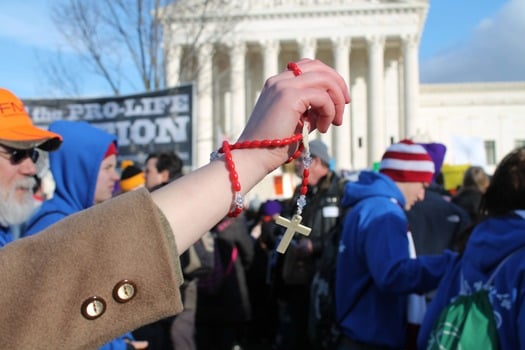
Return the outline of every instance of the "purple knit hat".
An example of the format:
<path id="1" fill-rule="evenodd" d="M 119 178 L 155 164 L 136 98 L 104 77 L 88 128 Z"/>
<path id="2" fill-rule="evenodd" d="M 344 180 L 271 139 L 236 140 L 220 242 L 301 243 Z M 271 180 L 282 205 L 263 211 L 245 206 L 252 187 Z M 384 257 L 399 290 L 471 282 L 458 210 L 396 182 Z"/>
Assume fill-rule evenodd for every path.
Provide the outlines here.
<path id="1" fill-rule="evenodd" d="M 427 152 L 431 158 L 434 163 L 435 171 L 432 180 L 434 183 L 441 170 L 443 164 L 446 151 L 446 145 L 439 143 L 419 143 Z"/>
<path id="2" fill-rule="evenodd" d="M 282 206 L 279 201 L 275 200 L 267 200 L 262 206 L 262 211 L 263 215 L 265 215 L 272 216 L 276 214 L 280 214 L 282 209 Z"/>

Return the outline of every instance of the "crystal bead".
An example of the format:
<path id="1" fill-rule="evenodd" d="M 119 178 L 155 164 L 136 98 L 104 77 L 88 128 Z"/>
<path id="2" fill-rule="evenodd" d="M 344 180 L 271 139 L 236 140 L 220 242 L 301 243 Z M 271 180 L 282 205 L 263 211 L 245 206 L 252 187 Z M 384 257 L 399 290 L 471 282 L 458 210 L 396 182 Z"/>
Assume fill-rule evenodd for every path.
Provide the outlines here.
<path id="1" fill-rule="evenodd" d="M 241 193 L 240 192 L 236 192 L 235 194 L 234 203 L 236 207 L 243 208 L 244 206 L 244 199 Z"/>
<path id="2" fill-rule="evenodd" d="M 210 161 L 214 161 L 220 159 L 221 159 L 222 155 L 223 154 L 221 154 L 216 150 L 212 152 L 211 151 L 210 157 Z"/>
<path id="3" fill-rule="evenodd" d="M 303 167 L 308 169 L 309 167 L 310 169 L 312 159 L 310 155 L 308 154 L 303 157 Z"/>
<path id="4" fill-rule="evenodd" d="M 299 196 L 299 197 L 297 201 L 297 205 L 301 208 L 303 208 L 306 204 L 306 199 L 304 195 L 303 195 Z"/>

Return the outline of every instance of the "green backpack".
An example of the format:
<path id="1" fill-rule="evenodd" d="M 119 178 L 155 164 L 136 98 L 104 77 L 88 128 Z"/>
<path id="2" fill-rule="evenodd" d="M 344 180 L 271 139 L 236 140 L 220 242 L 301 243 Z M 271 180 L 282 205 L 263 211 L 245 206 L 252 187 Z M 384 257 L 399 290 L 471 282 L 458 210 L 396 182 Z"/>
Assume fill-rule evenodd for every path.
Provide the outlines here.
<path id="1" fill-rule="evenodd" d="M 515 251 L 502 260 L 498 265 L 487 281 L 480 290 L 470 294 L 465 294 L 463 289 L 464 283 L 463 274 L 461 270 L 461 288 L 460 295 L 450 304 L 444 308 L 435 322 L 430 335 L 427 350 L 441 350 L 452 349 L 456 350 L 499 349 L 499 345 L 497 327 L 489 297 L 489 290 L 496 275 L 504 264 L 516 251 Z"/>
<path id="2" fill-rule="evenodd" d="M 461 349 L 465 350 L 486 349 L 499 349 L 499 344 L 496 323 L 494 319 L 492 307 L 488 295 L 488 291 L 484 289 L 469 295 L 461 295 L 453 302 L 444 309 L 435 323 L 431 333 L 427 350 Z"/>

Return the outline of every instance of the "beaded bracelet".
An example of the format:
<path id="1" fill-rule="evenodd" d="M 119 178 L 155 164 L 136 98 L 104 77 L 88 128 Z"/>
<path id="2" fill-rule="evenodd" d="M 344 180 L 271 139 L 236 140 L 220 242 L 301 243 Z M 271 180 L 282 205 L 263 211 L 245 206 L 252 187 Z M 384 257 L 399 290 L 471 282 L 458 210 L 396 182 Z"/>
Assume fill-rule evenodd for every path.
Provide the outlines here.
<path id="1" fill-rule="evenodd" d="M 222 147 L 212 153 L 210 156 L 211 161 L 219 159 L 224 155 L 225 164 L 229 174 L 233 195 L 232 205 L 228 214 L 229 217 L 237 217 L 244 209 L 244 200 L 241 191 L 241 187 L 231 152 L 232 150 L 243 149 L 268 148 L 284 147 L 296 142 L 301 142 L 303 138 L 303 134 L 298 134 L 291 137 L 279 140 L 280 139 L 270 140 L 261 140 L 245 141 L 229 144 L 226 140 L 222 142 Z M 286 162 L 287 164 L 300 156 L 304 148 L 304 144 L 302 142 L 297 150 Z M 302 186 L 301 193 L 305 195 L 307 190 L 307 186 Z M 305 173 L 307 177 L 309 173 L 305 166 Z M 303 183 L 305 182 L 303 177 Z"/>

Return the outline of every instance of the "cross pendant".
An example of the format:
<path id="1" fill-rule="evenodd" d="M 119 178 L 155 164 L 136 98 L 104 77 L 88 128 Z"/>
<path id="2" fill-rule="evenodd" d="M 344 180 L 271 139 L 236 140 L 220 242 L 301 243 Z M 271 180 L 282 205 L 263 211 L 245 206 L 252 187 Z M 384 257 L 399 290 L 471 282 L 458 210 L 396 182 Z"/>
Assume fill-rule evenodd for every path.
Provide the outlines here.
<path id="1" fill-rule="evenodd" d="M 291 220 L 289 220 L 279 215 L 276 219 L 276 223 L 282 226 L 287 228 L 277 248 L 277 252 L 284 254 L 290 243 L 295 233 L 298 232 L 306 236 L 310 234 L 311 230 L 308 226 L 301 225 L 302 217 L 296 213 Z"/>

